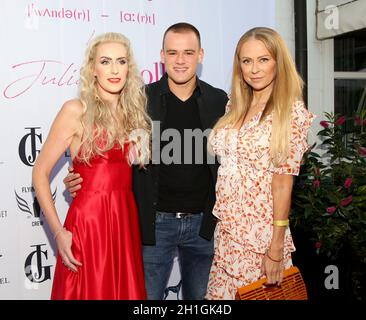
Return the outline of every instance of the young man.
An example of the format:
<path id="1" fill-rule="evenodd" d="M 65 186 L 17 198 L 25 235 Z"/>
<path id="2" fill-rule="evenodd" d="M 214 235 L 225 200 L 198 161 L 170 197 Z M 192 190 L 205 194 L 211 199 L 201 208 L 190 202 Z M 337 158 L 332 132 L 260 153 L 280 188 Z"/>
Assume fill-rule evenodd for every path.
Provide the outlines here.
<path id="1" fill-rule="evenodd" d="M 166 73 L 159 81 L 147 86 L 148 104 L 148 112 L 155 124 L 159 123 L 160 134 L 170 129 L 180 133 L 181 145 L 190 147 L 179 147 L 180 155 L 179 160 L 168 164 L 163 155 L 158 160 L 153 158 L 153 162 L 144 169 L 134 168 L 133 187 L 139 213 L 142 238 L 145 279 L 148 299 L 155 300 L 163 299 L 164 291 L 168 282 L 176 253 L 178 253 L 182 282 L 183 299 L 196 300 L 204 298 L 213 256 L 213 242 L 212 238 L 215 227 L 215 220 L 211 212 L 215 201 L 215 187 L 218 164 L 207 164 L 207 143 L 197 144 L 198 140 L 189 135 L 190 142 L 184 133 L 188 130 L 198 130 L 202 132 L 213 127 L 215 123 L 224 113 L 227 97 L 223 90 L 217 89 L 198 79 L 196 74 L 198 65 L 202 62 L 204 54 L 201 44 L 199 31 L 192 25 L 185 23 L 178 23 L 169 27 L 164 34 L 161 59 L 165 66 Z M 168 144 L 173 143 L 172 139 L 165 139 L 155 132 L 154 136 L 159 135 L 158 147 L 162 152 Z M 64 181 L 71 192 L 75 191 L 70 181 L 75 177 L 71 176 Z M 196 157 L 196 153 L 201 153 L 204 157 Z M 198 158 L 203 158 L 203 161 L 194 161 Z M 156 147 L 156 141 L 153 141 L 153 148 Z M 185 163 L 187 158 L 193 162 Z"/>

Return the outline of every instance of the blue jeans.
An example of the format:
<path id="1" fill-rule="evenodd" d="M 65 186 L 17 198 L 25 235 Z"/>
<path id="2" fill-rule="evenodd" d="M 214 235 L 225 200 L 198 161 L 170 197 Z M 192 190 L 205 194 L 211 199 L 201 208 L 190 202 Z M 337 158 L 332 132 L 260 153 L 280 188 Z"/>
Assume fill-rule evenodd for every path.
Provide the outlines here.
<path id="1" fill-rule="evenodd" d="M 156 246 L 143 246 L 143 254 L 145 277 L 145 282 L 148 300 L 162 300 L 164 295 L 164 291 L 167 286 L 176 253 L 178 253 L 182 284 L 182 290 L 183 298 L 187 300 L 200 300 L 204 299 L 207 287 L 208 279 L 213 257 L 213 239 L 209 241 L 200 237 L 199 232 L 203 214 L 202 213 L 180 218 L 173 217 L 157 211 L 156 216 Z"/>

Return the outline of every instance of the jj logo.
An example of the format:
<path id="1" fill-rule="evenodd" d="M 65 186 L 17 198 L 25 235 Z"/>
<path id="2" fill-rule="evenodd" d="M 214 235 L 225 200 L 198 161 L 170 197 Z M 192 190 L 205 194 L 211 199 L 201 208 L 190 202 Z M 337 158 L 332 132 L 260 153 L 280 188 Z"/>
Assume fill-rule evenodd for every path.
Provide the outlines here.
<path id="1" fill-rule="evenodd" d="M 52 265 L 44 265 L 43 256 L 47 261 L 48 257 L 48 250 L 41 251 L 41 247 L 46 245 L 45 244 L 41 244 L 37 245 L 30 246 L 36 249 L 30 253 L 27 257 L 25 262 L 24 271 L 25 269 L 25 274 L 28 280 L 33 283 L 41 283 L 47 280 L 51 280 L 51 269 Z"/>
<path id="2" fill-rule="evenodd" d="M 42 144 L 42 133 L 38 134 L 37 135 L 36 130 L 40 129 L 40 127 L 28 127 L 24 129 L 28 129 L 31 131 L 30 132 L 23 136 L 19 144 L 19 155 L 21 160 L 25 165 L 29 166 L 33 166 L 35 162 L 37 156 L 40 151 L 37 147 L 38 143 Z"/>
<path id="3" fill-rule="evenodd" d="M 2 285 L 9 284 L 10 282 L 8 278 L 6 277 L 2 277 L 1 273 L 0 276 L 0 286 Z M 3 257 L 2 253 L 1 255 L 0 253 L 0 258 Z"/>
<path id="4" fill-rule="evenodd" d="M 41 210 L 41 209 L 36 196 L 34 196 L 33 202 L 31 207 L 29 206 L 27 201 L 23 198 L 15 191 L 15 195 L 18 207 L 21 211 L 29 214 L 35 217 L 36 218 L 40 218 Z M 35 190 L 31 187 L 23 187 L 22 190 L 23 193 L 28 192 L 34 191 Z M 56 194 L 57 188 L 56 188 L 52 195 L 53 200 L 55 203 L 56 198 Z"/>

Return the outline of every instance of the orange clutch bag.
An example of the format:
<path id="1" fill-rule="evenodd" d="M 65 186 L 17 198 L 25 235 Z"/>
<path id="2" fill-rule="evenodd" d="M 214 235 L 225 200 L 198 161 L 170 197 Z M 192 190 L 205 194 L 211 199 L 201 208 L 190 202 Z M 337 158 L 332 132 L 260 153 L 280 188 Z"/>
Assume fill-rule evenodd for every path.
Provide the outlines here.
<path id="1" fill-rule="evenodd" d="M 253 283 L 243 287 L 239 288 L 236 295 L 236 300 L 308 300 L 307 294 L 306 287 L 300 272 L 298 268 L 293 266 L 288 269 L 284 271 L 284 277 L 282 282 L 280 286 L 265 286 L 266 278 L 261 279 Z"/>

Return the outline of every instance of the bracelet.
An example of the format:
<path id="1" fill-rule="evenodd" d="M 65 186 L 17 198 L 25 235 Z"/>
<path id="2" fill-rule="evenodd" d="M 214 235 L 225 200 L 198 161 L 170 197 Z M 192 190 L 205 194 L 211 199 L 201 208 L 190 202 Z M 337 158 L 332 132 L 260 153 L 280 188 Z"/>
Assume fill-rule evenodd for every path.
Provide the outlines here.
<path id="1" fill-rule="evenodd" d="M 54 235 L 54 239 L 56 239 L 56 238 L 61 231 L 66 230 L 66 228 L 62 227 L 60 228 L 56 231 Z"/>
<path id="2" fill-rule="evenodd" d="M 279 263 L 280 262 L 283 260 L 283 256 L 280 260 L 273 259 L 272 256 L 271 258 L 268 252 L 268 250 L 266 250 L 266 255 L 271 261 Z"/>
<path id="3" fill-rule="evenodd" d="M 284 227 L 290 226 L 289 225 L 289 219 L 285 219 L 287 220 L 273 220 L 273 226 Z"/>

